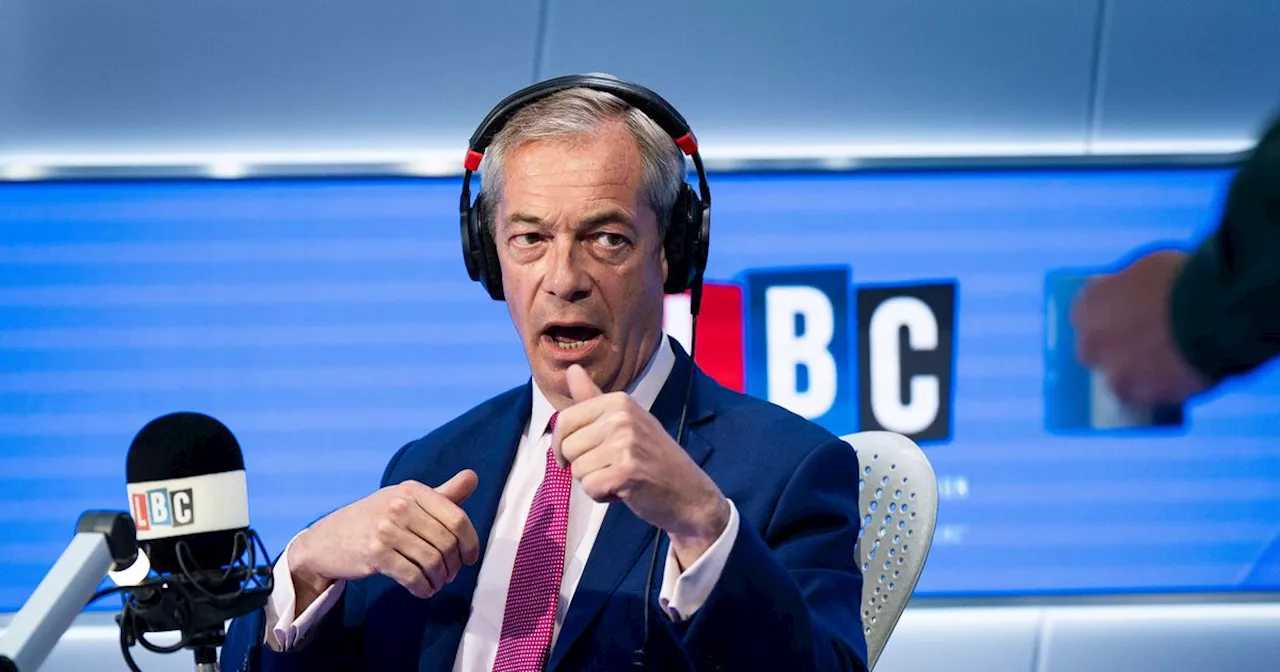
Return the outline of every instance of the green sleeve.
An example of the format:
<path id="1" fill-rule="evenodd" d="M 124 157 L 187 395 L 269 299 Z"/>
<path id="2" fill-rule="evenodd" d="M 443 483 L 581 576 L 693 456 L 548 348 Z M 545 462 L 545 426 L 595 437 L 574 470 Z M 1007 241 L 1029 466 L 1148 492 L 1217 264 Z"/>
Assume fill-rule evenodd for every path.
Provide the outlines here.
<path id="1" fill-rule="evenodd" d="M 1195 250 L 1174 284 L 1171 308 L 1174 339 L 1189 363 L 1215 382 L 1231 375 L 1250 371 L 1280 353 L 1280 122 L 1272 126 L 1232 180 L 1220 226 Z"/>

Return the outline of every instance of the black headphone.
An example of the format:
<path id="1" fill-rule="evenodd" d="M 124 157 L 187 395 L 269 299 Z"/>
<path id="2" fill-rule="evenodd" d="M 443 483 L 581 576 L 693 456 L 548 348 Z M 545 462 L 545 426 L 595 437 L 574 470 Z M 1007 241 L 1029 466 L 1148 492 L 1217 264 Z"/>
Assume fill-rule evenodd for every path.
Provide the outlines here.
<path id="1" fill-rule="evenodd" d="M 710 214 L 710 191 L 695 137 L 682 115 L 660 96 L 643 86 L 602 76 L 576 75 L 555 78 L 534 84 L 503 99 L 484 119 L 469 141 L 460 202 L 460 225 L 463 253 L 469 277 L 483 286 L 494 300 L 504 300 L 500 266 L 491 230 L 483 220 L 485 195 L 480 193 L 471 203 L 470 185 L 472 174 L 478 169 L 486 149 L 505 124 L 521 109 L 554 93 L 575 88 L 585 88 L 612 94 L 643 112 L 669 134 L 678 147 L 691 157 L 698 175 L 698 192 L 683 182 L 671 213 L 667 214 L 666 231 L 663 243 L 669 270 L 663 291 L 668 294 L 678 294 L 693 289 L 691 309 L 696 316 L 700 299 L 702 279 L 708 257 Z"/>

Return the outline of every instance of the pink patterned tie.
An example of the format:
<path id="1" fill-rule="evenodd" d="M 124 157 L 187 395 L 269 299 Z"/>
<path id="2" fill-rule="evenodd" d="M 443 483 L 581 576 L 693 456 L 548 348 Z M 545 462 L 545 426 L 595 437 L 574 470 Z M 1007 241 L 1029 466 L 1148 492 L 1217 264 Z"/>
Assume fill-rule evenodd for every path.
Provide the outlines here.
<path id="1" fill-rule="evenodd" d="M 528 672 L 541 671 L 546 663 L 552 636 L 565 559 L 568 515 L 572 477 L 570 468 L 560 469 L 552 452 L 548 447 L 544 478 L 536 493 L 519 542 L 507 598 L 494 672 Z M 558 414 L 552 414 L 547 433 L 553 432 Z"/>

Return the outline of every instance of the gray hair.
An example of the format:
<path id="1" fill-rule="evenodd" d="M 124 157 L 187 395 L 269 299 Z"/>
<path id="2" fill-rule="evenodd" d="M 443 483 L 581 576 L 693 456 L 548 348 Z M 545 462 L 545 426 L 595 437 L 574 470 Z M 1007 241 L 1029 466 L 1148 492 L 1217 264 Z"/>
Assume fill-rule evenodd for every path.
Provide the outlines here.
<path id="1" fill-rule="evenodd" d="M 608 122 L 621 119 L 637 143 L 641 156 L 644 186 L 649 204 L 657 215 L 660 236 L 665 236 L 669 216 L 686 175 L 684 156 L 671 137 L 651 118 L 613 94 L 585 88 L 574 88 L 552 94 L 522 109 L 514 115 L 494 138 L 485 154 L 481 175 L 481 186 L 485 193 L 483 218 L 492 233 L 503 184 L 503 172 L 506 156 L 511 150 L 528 141 L 558 139 L 587 136 L 597 132 Z"/>

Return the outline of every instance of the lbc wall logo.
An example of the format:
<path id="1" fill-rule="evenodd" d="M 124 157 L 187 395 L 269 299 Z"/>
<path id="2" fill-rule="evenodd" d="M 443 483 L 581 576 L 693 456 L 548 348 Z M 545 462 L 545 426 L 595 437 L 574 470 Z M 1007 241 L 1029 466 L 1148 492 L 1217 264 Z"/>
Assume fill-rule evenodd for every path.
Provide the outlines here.
<path id="1" fill-rule="evenodd" d="M 952 436 L 954 348 L 957 285 L 955 280 L 853 287 L 850 267 L 755 269 L 743 273 L 732 283 L 708 282 L 704 291 L 698 338 L 698 364 L 722 385 L 771 401 L 819 424 L 837 435 L 870 430 L 892 430 L 918 441 L 944 441 Z M 690 328 L 687 295 L 667 298 L 665 317 L 667 331 L 688 348 Z"/>
<path id="2" fill-rule="evenodd" d="M 194 523 L 193 492 L 191 488 L 171 490 L 162 487 L 142 493 L 134 493 L 131 497 L 131 506 L 136 529 L 140 531 L 149 531 L 152 527 L 165 526 L 180 527 Z"/>

